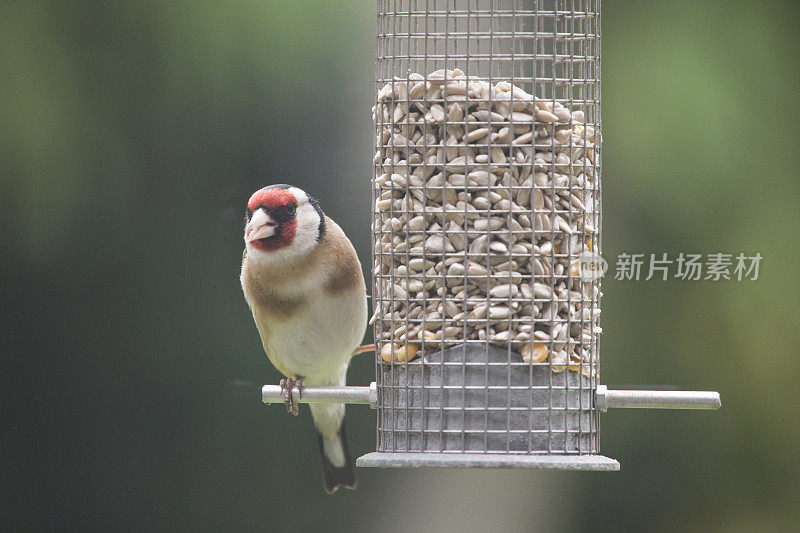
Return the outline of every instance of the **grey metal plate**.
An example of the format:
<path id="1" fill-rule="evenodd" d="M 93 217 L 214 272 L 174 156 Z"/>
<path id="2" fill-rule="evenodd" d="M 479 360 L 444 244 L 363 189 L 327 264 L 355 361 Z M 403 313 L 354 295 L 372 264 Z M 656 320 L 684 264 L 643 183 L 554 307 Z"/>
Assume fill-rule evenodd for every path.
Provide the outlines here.
<path id="1" fill-rule="evenodd" d="M 396 467 L 445 467 L 468 468 L 523 468 L 557 470 L 606 471 L 618 471 L 620 467 L 619 461 L 600 455 L 540 455 L 459 453 L 389 453 L 373 452 L 358 458 L 355 464 L 359 467 L 391 468 Z"/>

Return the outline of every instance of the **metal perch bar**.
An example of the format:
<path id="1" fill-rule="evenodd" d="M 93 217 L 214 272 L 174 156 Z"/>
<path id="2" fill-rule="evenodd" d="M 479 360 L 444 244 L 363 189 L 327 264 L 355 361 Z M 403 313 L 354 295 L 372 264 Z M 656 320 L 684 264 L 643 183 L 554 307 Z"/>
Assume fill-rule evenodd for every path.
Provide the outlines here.
<path id="1" fill-rule="evenodd" d="M 606 386 L 598 385 L 595 397 L 597 408 L 604 412 L 609 408 L 689 409 L 702 409 L 715 410 L 721 407 L 720 393 L 713 391 L 668 391 L 646 390 L 608 390 Z M 331 386 L 303 387 L 302 394 L 296 387 L 291 391 L 295 400 L 301 403 L 335 403 L 364 404 L 376 409 L 378 399 L 376 382 L 372 382 L 369 386 Z M 263 385 L 262 390 L 262 401 L 267 404 L 284 402 L 284 394 L 279 385 Z"/>
<path id="2" fill-rule="evenodd" d="M 608 390 L 606 386 L 598 385 L 596 393 L 596 402 L 598 409 L 604 412 L 609 408 L 638 408 L 661 409 L 704 409 L 715 410 L 721 408 L 721 401 L 719 393 L 714 391 L 668 391 L 646 390 Z"/>
<path id="3" fill-rule="evenodd" d="M 301 403 L 333 403 L 366 404 L 375 409 L 377 402 L 377 384 L 373 382 L 368 386 L 304 386 L 301 392 L 296 386 L 292 390 L 292 394 L 295 401 Z M 263 385 L 262 390 L 262 402 L 266 404 L 275 403 L 284 403 L 284 393 L 279 385 Z"/>

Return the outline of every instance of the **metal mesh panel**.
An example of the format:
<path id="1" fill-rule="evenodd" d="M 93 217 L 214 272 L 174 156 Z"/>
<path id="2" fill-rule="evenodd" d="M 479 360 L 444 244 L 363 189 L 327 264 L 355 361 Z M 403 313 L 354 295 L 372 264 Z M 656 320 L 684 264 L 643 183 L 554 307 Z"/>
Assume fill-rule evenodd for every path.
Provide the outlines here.
<path id="1" fill-rule="evenodd" d="M 598 412 L 592 401 L 597 384 L 600 281 L 586 268 L 600 248 L 600 0 L 523 1 L 519 0 L 379 0 L 376 78 L 376 147 L 373 189 L 373 290 L 375 337 L 379 352 L 376 380 L 379 390 L 377 452 L 418 452 L 506 454 L 593 454 L 598 452 Z"/>

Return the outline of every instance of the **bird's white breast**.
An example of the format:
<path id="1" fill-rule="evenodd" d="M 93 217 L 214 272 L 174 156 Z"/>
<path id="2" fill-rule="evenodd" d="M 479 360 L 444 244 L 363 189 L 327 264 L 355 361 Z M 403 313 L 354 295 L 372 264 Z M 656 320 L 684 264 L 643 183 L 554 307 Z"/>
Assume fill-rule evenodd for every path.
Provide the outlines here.
<path id="1" fill-rule="evenodd" d="M 243 286 L 246 298 L 250 306 L 266 352 L 270 360 L 279 371 L 290 377 L 302 377 L 305 384 L 333 384 L 340 381 L 343 385 L 346 365 L 354 350 L 362 340 L 367 319 L 366 296 L 363 284 L 353 288 L 333 293 L 325 285 L 331 274 L 331 265 L 322 261 L 302 278 L 283 279 L 280 283 L 270 283 L 270 302 L 280 300 L 300 302 L 296 307 L 276 313 L 275 309 L 260 305 L 252 287 L 247 284 L 243 273 Z"/>
<path id="2" fill-rule="evenodd" d="M 347 362 L 363 337 L 366 314 L 365 296 L 349 292 L 331 296 L 321 292 L 310 294 L 306 304 L 288 320 L 276 321 L 255 311 L 254 317 L 260 331 L 269 332 L 262 336 L 266 353 L 277 369 L 293 377 L 302 376 L 306 385 L 325 384 L 340 374 L 340 368 Z"/>

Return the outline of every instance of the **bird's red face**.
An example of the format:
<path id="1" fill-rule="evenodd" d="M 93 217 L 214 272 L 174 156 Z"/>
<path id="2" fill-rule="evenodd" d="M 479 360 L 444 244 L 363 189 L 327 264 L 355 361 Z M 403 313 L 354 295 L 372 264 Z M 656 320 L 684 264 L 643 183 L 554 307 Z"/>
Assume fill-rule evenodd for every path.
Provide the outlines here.
<path id="1" fill-rule="evenodd" d="M 292 244 L 297 228 L 296 210 L 299 202 L 290 191 L 278 186 L 273 186 L 256 191 L 250 198 L 247 205 L 247 220 L 244 237 L 245 242 L 260 250 L 267 252 L 279 249 Z"/>

